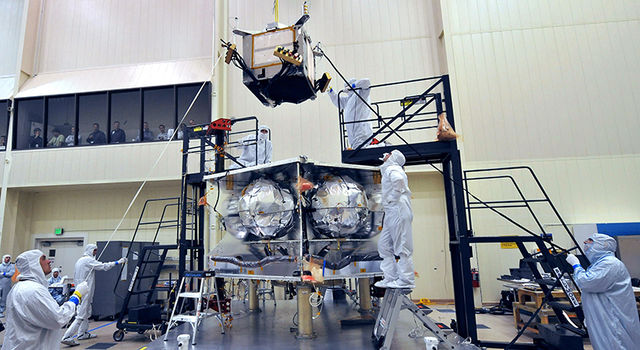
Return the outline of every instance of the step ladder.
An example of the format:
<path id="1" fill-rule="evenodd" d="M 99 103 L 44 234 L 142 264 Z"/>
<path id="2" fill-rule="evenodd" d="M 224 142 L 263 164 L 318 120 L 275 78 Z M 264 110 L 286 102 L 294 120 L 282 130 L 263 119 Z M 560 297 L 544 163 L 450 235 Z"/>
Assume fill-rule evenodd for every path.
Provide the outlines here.
<path id="1" fill-rule="evenodd" d="M 192 328 L 192 345 L 196 345 L 196 338 L 198 327 L 201 321 L 211 316 L 215 316 L 220 324 L 223 335 L 225 332 L 225 323 L 221 313 L 207 311 L 209 307 L 209 301 L 213 298 L 215 298 L 219 310 L 221 310 L 220 298 L 218 296 L 215 275 L 214 271 L 186 271 L 184 277 L 181 279 L 174 306 L 164 338 L 167 341 L 169 330 L 180 322 L 186 322 L 190 324 Z M 188 311 L 188 300 L 192 300 L 195 304 L 195 310 Z M 186 286 L 192 286 L 198 289 L 195 291 L 186 291 Z M 203 301 L 205 301 L 205 306 L 203 311 Z"/>
<path id="2" fill-rule="evenodd" d="M 427 315 L 433 311 L 429 309 L 421 309 L 409 299 L 408 294 L 412 291 L 409 289 L 387 288 L 380 309 L 373 331 L 372 338 L 377 348 L 386 350 L 390 349 L 400 311 L 406 309 L 413 313 L 422 323 L 440 342 L 445 344 L 447 349 L 457 350 L 480 349 L 480 348 L 466 341 L 449 329 L 443 329 Z"/>

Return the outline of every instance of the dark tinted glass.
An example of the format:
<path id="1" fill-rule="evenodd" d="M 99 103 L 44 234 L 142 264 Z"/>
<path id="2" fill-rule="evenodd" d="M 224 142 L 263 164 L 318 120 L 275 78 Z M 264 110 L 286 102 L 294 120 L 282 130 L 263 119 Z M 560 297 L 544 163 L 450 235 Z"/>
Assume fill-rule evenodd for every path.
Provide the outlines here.
<path id="1" fill-rule="evenodd" d="M 191 110 L 183 122 L 188 125 L 194 123 L 195 125 L 209 123 L 211 118 L 211 99 L 210 84 L 207 83 L 198 97 Z M 178 88 L 178 121 L 183 117 L 189 106 L 195 97 L 201 85 L 196 85 L 182 86 Z"/>
<path id="2" fill-rule="evenodd" d="M 111 97 L 111 110 L 112 132 L 113 130 L 113 124 L 117 121 L 125 134 L 124 138 L 126 142 L 136 142 L 140 140 L 141 115 L 140 94 L 139 90 L 134 91 L 114 92 Z"/>
<path id="3" fill-rule="evenodd" d="M 0 151 L 4 151 L 6 148 L 8 136 L 7 130 L 8 130 L 8 101 L 4 100 L 5 101 L 0 101 Z"/>
<path id="4" fill-rule="evenodd" d="M 167 88 L 144 89 L 144 117 L 143 121 L 149 125 L 149 132 L 146 134 L 148 140 L 150 131 L 153 135 L 153 140 L 166 140 L 171 136 L 169 132 L 175 129 L 175 114 L 174 91 L 173 87 Z"/>
<path id="5" fill-rule="evenodd" d="M 108 130 L 108 106 L 107 102 L 108 98 L 107 93 L 98 93 L 79 96 L 78 109 L 79 116 L 78 145 L 97 144 L 103 144 L 107 143 L 105 130 Z M 97 123 L 98 129 L 94 131 L 94 123 Z"/>
<path id="6" fill-rule="evenodd" d="M 65 97 L 54 97 L 48 98 L 48 102 L 47 106 L 48 110 L 47 119 L 47 142 L 46 147 L 62 147 L 67 145 L 66 140 L 67 136 L 72 135 L 72 127 L 75 126 L 75 113 L 74 109 L 75 99 L 72 95 Z M 73 145 L 73 138 L 71 137 L 68 141 L 72 147 Z"/>
<path id="7" fill-rule="evenodd" d="M 16 149 L 26 149 L 43 148 L 43 110 L 44 102 L 43 98 L 38 98 L 36 99 L 26 99 L 17 101 L 17 106 L 18 112 L 16 128 Z"/>

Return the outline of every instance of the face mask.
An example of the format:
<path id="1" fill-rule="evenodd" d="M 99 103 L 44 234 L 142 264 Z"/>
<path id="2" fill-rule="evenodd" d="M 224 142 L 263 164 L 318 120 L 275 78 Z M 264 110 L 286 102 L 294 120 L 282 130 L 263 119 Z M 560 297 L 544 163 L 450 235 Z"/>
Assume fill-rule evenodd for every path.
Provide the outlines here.
<path id="1" fill-rule="evenodd" d="M 584 252 L 586 253 L 592 248 L 593 244 L 594 243 L 587 243 L 585 244 L 584 245 Z"/>
<path id="2" fill-rule="evenodd" d="M 264 133 L 262 133 L 260 132 L 258 136 L 259 140 L 266 140 L 268 138 L 268 134 Z"/>

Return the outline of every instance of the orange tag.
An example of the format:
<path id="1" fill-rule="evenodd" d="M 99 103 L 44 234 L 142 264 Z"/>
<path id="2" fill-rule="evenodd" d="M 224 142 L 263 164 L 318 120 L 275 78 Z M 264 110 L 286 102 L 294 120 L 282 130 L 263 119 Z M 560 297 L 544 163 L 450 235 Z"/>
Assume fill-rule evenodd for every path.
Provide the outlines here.
<path id="1" fill-rule="evenodd" d="M 248 270 L 247 272 L 249 275 L 253 275 L 256 273 L 252 270 Z"/>
<path id="2" fill-rule="evenodd" d="M 360 273 L 365 273 L 366 272 L 366 268 L 361 268 L 360 271 Z"/>

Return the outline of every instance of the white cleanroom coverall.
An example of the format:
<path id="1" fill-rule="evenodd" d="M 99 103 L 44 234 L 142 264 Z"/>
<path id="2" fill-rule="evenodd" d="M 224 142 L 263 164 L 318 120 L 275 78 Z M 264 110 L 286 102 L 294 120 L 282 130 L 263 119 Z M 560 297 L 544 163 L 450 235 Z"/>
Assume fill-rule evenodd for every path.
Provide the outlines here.
<path id="1" fill-rule="evenodd" d="M 30 250 L 19 255 L 16 260 L 17 269 L 20 273 L 17 282 L 9 294 L 7 302 L 6 321 L 6 330 L 2 350 L 60 349 L 59 339 L 62 332 L 61 328 L 71 319 L 75 312 L 78 299 L 70 300 L 59 306 L 47 289 L 48 284 L 40 263 L 40 259 L 44 254 L 38 250 Z"/>
<path id="2" fill-rule="evenodd" d="M 62 280 L 62 276 L 60 276 L 60 269 L 56 268 L 55 267 L 52 271 L 52 275 L 49 279 L 48 280 L 49 285 L 52 285 L 56 283 L 60 283 Z M 56 277 L 52 276 L 55 272 L 58 272 L 58 276 Z"/>
<path id="3" fill-rule="evenodd" d="M 98 247 L 94 244 L 89 244 L 85 246 L 84 255 L 77 261 L 75 265 L 74 282 L 76 285 L 82 282 L 87 282 L 89 290 L 83 298 L 83 303 L 78 307 L 77 316 L 72 324 L 65 333 L 63 339 L 70 339 L 77 333 L 79 339 L 85 339 L 87 335 L 88 325 L 88 320 L 92 312 L 92 304 L 95 287 L 95 271 L 108 271 L 119 263 L 124 263 L 125 259 L 123 258 L 118 261 L 103 263 L 97 260 L 94 255 L 94 251 Z"/>
<path id="4" fill-rule="evenodd" d="M 585 244 L 585 253 L 591 264 L 586 270 L 578 263 L 574 264 L 574 279 L 581 292 L 582 303 L 591 344 L 595 350 L 611 349 L 630 350 L 640 348 L 640 322 L 636 306 L 630 275 L 624 264 L 614 256 L 617 244 L 615 239 L 607 235 L 596 233 L 590 237 L 594 242 Z"/>
<path id="5" fill-rule="evenodd" d="M 10 262 L 6 263 L 5 260 L 8 256 L 9 260 L 12 257 L 9 255 L 4 255 L 2 258 L 2 262 L 0 265 L 0 313 L 4 313 L 5 309 L 5 306 L 8 294 L 12 286 L 12 281 L 11 279 L 15 272 L 15 265 Z"/>
<path id="6" fill-rule="evenodd" d="M 256 153 L 256 146 L 255 135 L 250 135 L 246 136 L 241 140 L 242 146 L 242 153 L 238 160 L 242 164 L 247 167 L 263 164 L 271 163 L 272 157 L 272 143 L 269 139 L 270 130 L 268 126 L 264 125 L 260 125 L 258 129 L 257 154 Z M 241 167 L 233 161 L 229 169 L 236 169 Z M 266 134 L 262 133 L 263 130 L 267 130 Z"/>
<path id="7" fill-rule="evenodd" d="M 382 181 L 382 199 L 384 210 L 384 219 L 382 231 L 378 243 L 378 251 L 383 260 L 381 264 L 381 268 L 384 274 L 384 279 L 377 286 L 396 288 L 414 288 L 415 278 L 412 257 L 413 248 L 412 239 L 412 221 L 413 217 L 410 199 L 411 195 L 408 185 L 408 178 L 402 167 L 405 162 L 405 158 L 401 152 L 394 149 L 381 167 Z M 397 264 L 395 256 L 400 256 Z"/>
<path id="8" fill-rule="evenodd" d="M 363 121 L 370 119 L 371 111 L 368 105 L 370 102 L 370 88 L 371 84 L 369 79 L 351 79 L 345 87 L 346 93 L 341 94 L 338 98 L 338 93 L 331 89 L 329 91 L 329 96 L 332 102 L 335 106 L 343 109 L 343 115 L 349 143 L 351 148 L 355 149 L 365 142 L 373 133 L 370 121 Z M 363 103 L 361 99 L 349 87 L 356 89 L 358 93 L 368 104 Z"/>

